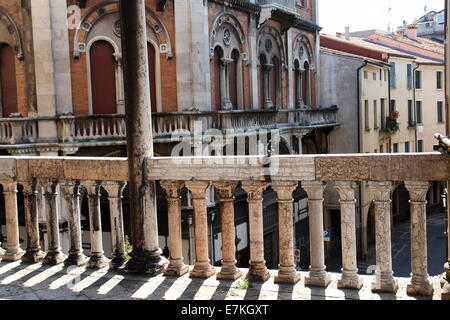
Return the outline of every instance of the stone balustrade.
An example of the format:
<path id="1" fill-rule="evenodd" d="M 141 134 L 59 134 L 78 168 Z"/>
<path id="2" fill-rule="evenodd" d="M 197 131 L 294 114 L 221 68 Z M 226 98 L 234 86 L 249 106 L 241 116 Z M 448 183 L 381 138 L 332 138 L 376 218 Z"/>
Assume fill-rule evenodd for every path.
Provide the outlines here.
<path id="1" fill-rule="evenodd" d="M 212 128 L 228 134 L 239 134 L 260 129 L 280 129 L 311 128 L 338 125 L 337 118 L 337 108 L 323 108 L 319 109 L 291 109 L 269 110 L 246 110 L 230 111 L 157 113 L 153 114 L 153 136 L 156 142 L 169 142 L 174 134 L 174 138 L 178 137 L 175 133 L 200 134 Z M 61 115 L 57 117 L 17 118 L 0 118 L 0 147 L 15 150 L 7 147 L 21 148 L 20 146 L 31 148 L 33 143 L 43 143 L 39 137 L 39 122 L 55 121 L 57 125 L 57 132 L 53 140 L 44 142 L 45 147 L 57 146 L 61 149 L 79 147 L 89 143 L 89 145 L 106 145 L 125 144 L 127 134 L 124 115 L 116 114 L 112 115 Z"/>
<path id="2" fill-rule="evenodd" d="M 180 190 L 185 187 L 193 194 L 195 262 L 189 273 L 191 277 L 206 278 L 216 273 L 209 260 L 206 192 L 211 185 L 218 191 L 222 229 L 222 268 L 216 277 L 220 279 L 237 279 L 243 275 L 236 265 L 236 257 L 233 194 L 239 184 L 247 194 L 249 225 L 249 240 L 250 256 L 248 277 L 253 281 L 265 281 L 270 277 L 264 258 L 263 218 L 263 191 L 270 187 L 276 192 L 278 200 L 279 238 L 279 267 L 275 282 L 293 284 L 301 280 L 307 285 L 327 287 L 331 279 L 325 267 L 323 231 L 323 195 L 326 184 L 332 182 L 339 193 L 341 208 L 342 274 L 338 286 L 342 288 L 361 289 L 357 266 L 355 217 L 356 213 L 355 182 L 367 183 L 374 195 L 376 232 L 376 271 L 372 287 L 373 292 L 395 292 L 398 288 L 392 269 L 391 236 L 391 193 L 394 182 L 404 182 L 410 195 L 411 215 L 411 257 L 412 275 L 408 289 L 409 294 L 431 295 L 434 289 L 428 279 L 426 223 L 426 194 L 431 181 L 450 181 L 450 156 L 435 153 L 423 154 L 299 156 L 275 156 L 270 158 L 270 165 L 263 165 L 267 159 L 259 157 L 148 158 L 145 164 L 145 177 L 150 181 L 158 181 L 166 193 L 169 227 L 169 264 L 165 271 L 168 276 L 181 276 L 189 271 L 182 254 Z M 127 178 L 127 158 L 56 158 L 0 157 L 0 182 L 3 187 L 6 211 L 6 251 L 1 253 L 4 260 L 42 261 L 47 264 L 86 265 L 92 268 L 110 267 L 116 270 L 125 260 L 122 206 L 122 194 Z M 293 192 L 301 186 L 308 195 L 310 246 L 310 273 L 302 280 L 296 270 L 293 255 Z M 99 204 L 99 192 L 102 187 L 107 192 L 110 210 L 113 251 L 111 260 L 104 256 L 102 240 L 101 211 Z M 85 257 L 81 244 L 80 209 L 80 186 L 85 187 L 89 200 L 91 252 L 89 258 Z M 59 207 L 54 204 L 59 191 L 63 193 L 63 201 L 68 214 L 70 249 L 67 256 L 61 250 L 58 217 Z M 37 226 L 40 206 L 36 205 L 36 188 L 43 188 L 46 214 L 48 251 L 42 253 Z M 17 184 L 24 185 L 27 240 L 23 249 L 19 243 L 18 228 Z"/>

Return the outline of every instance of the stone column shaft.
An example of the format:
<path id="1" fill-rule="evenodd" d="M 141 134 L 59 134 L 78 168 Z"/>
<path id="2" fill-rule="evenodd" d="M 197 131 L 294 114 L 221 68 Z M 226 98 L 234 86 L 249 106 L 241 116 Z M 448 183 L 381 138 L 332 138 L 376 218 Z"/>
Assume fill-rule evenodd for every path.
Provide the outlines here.
<path id="1" fill-rule="evenodd" d="M 419 295 L 432 296 L 434 291 L 433 287 L 428 279 L 427 246 L 427 241 L 426 208 L 427 202 L 426 200 L 427 192 L 430 186 L 430 182 L 405 182 L 405 185 L 410 195 L 411 219 L 411 247 L 412 269 L 412 275 L 411 282 L 407 287 L 407 293 L 413 295 Z"/>
<path id="2" fill-rule="evenodd" d="M 121 24 L 121 35 L 123 54 L 123 67 L 126 113 L 128 168 L 128 180 L 130 204 L 130 219 L 133 250 L 130 254 L 132 258 L 119 270 L 123 272 L 143 273 L 153 276 L 160 274 L 166 266 L 167 260 L 161 256 L 162 251 L 159 247 L 157 228 L 156 201 L 156 194 L 153 182 L 149 182 L 145 176 L 145 159 L 153 156 L 152 122 L 148 67 L 146 10 L 144 0 L 119 0 Z"/>
<path id="3" fill-rule="evenodd" d="M 46 210 L 47 232 L 48 244 L 48 251 L 44 259 L 43 263 L 46 264 L 56 265 L 61 263 L 68 257 L 62 253 L 60 242 L 59 219 L 58 207 L 56 202 L 58 194 L 56 190 L 57 190 L 58 181 L 49 179 L 42 180 L 44 191 L 44 197 L 46 202 L 45 206 Z"/>
<path id="4" fill-rule="evenodd" d="M 20 248 L 19 235 L 18 209 L 17 202 L 17 182 L 7 182 L 3 184 L 3 192 L 5 199 L 5 206 L 6 228 L 7 246 L 7 250 L 1 259 L 8 261 L 13 261 L 20 260 L 24 253 L 24 251 Z"/>
<path id="5" fill-rule="evenodd" d="M 26 262 L 35 263 L 42 261 L 45 255 L 44 251 L 41 251 L 39 235 L 39 213 L 37 203 L 37 194 L 35 182 L 27 181 L 22 183 L 24 190 L 24 203 L 25 219 L 27 239 L 27 244 L 26 253 L 22 257 L 22 261 Z"/>
<path id="6" fill-rule="evenodd" d="M 357 185 L 353 182 L 336 182 L 336 188 L 340 195 L 341 215 L 341 231 L 342 253 L 342 277 L 338 283 L 338 287 L 341 288 L 360 289 L 363 284 L 358 275 L 357 260 L 356 233 L 356 203 L 355 192 Z"/>
<path id="7" fill-rule="evenodd" d="M 215 273 L 215 269 L 210 265 L 209 254 L 208 226 L 207 221 L 206 191 L 210 184 L 204 181 L 194 182 L 189 181 L 184 184 L 192 193 L 194 212 L 194 222 L 195 244 L 196 261 L 193 269 L 190 273 L 190 277 L 198 277 L 205 278 L 209 277 Z"/>
<path id="8" fill-rule="evenodd" d="M 218 279 L 225 279 L 234 280 L 241 277 L 242 273 L 236 267 L 236 240 L 234 208 L 234 198 L 233 194 L 237 184 L 236 182 L 216 182 L 214 185 L 218 191 L 220 204 L 220 210 L 222 234 L 222 253 L 223 257 L 221 270 L 217 276 Z"/>
<path id="9" fill-rule="evenodd" d="M 168 223 L 169 233 L 169 240 L 168 238 L 170 257 L 169 264 L 165 272 L 165 275 L 179 277 L 185 274 L 189 271 L 189 267 L 185 265 L 182 252 L 182 240 L 181 217 L 181 211 L 179 191 L 181 187 L 181 184 L 175 181 L 162 181 L 161 186 L 166 190 L 167 196 Z"/>
<path id="10" fill-rule="evenodd" d="M 393 276 L 392 265 L 391 238 L 391 221 L 390 217 L 391 211 L 391 202 L 390 195 L 392 187 L 392 182 L 369 182 L 369 187 L 374 195 L 375 213 L 376 252 L 376 256 L 377 266 L 375 280 L 372 285 L 372 292 L 388 292 L 392 293 L 397 291 L 398 287 L 397 283 Z"/>
<path id="11" fill-rule="evenodd" d="M 294 236 L 293 213 L 293 199 L 292 194 L 298 186 L 298 182 L 290 182 L 274 181 L 271 187 L 277 192 L 278 198 L 279 235 L 279 261 L 280 261 L 278 274 L 275 279 L 275 283 L 297 283 L 300 279 L 300 275 L 296 271 L 294 256 Z"/>
<path id="12" fill-rule="evenodd" d="M 89 217 L 90 227 L 91 252 L 89 262 L 88 260 L 87 266 L 93 268 L 103 268 L 109 265 L 109 261 L 104 255 L 102 235 L 101 215 L 100 200 L 100 184 L 94 181 L 86 181 L 81 183 L 86 187 L 88 194 Z"/>
<path id="13" fill-rule="evenodd" d="M 79 184 L 75 181 L 66 180 L 61 182 L 61 187 L 64 192 L 65 207 L 67 212 L 69 233 L 70 246 L 68 258 L 63 262 L 67 266 L 85 266 L 87 262 L 87 257 L 83 254 L 82 243 L 81 216 L 81 197 Z"/>
<path id="14" fill-rule="evenodd" d="M 253 281 L 265 281 L 269 279 L 270 275 L 267 269 L 264 257 L 264 240 L 263 217 L 263 193 L 267 186 L 266 183 L 259 181 L 246 181 L 242 183 L 242 187 L 247 193 L 247 197 L 249 216 L 249 224 L 250 254 L 249 271 L 246 277 Z"/>
<path id="15" fill-rule="evenodd" d="M 308 193 L 309 220 L 310 242 L 310 270 L 309 275 L 305 280 L 306 285 L 326 287 L 330 282 L 329 274 L 324 270 L 326 270 L 324 254 L 324 238 L 323 209 L 323 192 L 325 188 L 325 183 L 318 181 L 302 182 L 302 188 Z"/>
<path id="16" fill-rule="evenodd" d="M 262 66 L 263 70 L 264 84 L 264 89 L 263 87 L 264 93 L 265 102 L 264 106 L 267 110 L 273 107 L 273 101 L 271 100 L 270 83 L 270 71 L 274 66 L 270 64 L 265 64 L 267 65 Z"/>
<path id="17" fill-rule="evenodd" d="M 126 182 L 108 182 L 102 185 L 108 194 L 108 198 L 110 209 L 111 232 L 112 250 L 112 258 L 110 262 L 110 267 L 115 270 L 122 266 L 126 262 L 125 254 L 125 241 L 123 217 L 122 200 L 122 194 L 124 189 L 126 185 Z"/>

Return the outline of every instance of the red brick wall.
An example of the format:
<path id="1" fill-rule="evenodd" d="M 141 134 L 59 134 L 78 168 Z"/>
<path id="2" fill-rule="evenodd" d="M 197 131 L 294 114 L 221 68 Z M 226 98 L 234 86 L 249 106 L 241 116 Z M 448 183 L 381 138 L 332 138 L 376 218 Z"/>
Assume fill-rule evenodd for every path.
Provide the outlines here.
<path id="1" fill-rule="evenodd" d="M 17 96 L 18 112 L 25 116 L 29 115 L 28 114 L 27 105 L 27 98 L 25 86 L 25 67 L 24 62 L 17 59 L 15 59 L 16 76 Z M 4 8 L 10 15 L 16 24 L 20 31 L 22 27 L 22 21 L 20 0 L 0 0 L 0 6 Z"/>

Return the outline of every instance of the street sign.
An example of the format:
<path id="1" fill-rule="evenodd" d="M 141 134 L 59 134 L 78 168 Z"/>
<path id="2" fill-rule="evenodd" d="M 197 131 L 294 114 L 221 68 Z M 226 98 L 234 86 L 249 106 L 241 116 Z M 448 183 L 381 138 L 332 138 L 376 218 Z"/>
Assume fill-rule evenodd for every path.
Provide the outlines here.
<path id="1" fill-rule="evenodd" d="M 300 249 L 295 249 L 294 252 L 294 256 L 297 261 L 301 260 L 300 259 L 301 255 Z"/>
<path id="2" fill-rule="evenodd" d="M 324 241 L 329 242 L 331 239 L 331 231 L 329 230 L 324 230 Z"/>

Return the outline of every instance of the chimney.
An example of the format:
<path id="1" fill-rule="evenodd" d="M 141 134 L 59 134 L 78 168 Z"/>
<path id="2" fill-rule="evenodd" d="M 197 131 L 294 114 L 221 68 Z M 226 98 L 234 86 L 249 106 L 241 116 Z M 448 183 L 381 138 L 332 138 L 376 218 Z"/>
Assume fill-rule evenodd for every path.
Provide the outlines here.
<path id="1" fill-rule="evenodd" d="M 341 33 L 340 32 L 336 32 L 336 37 L 341 38 Z"/>
<path id="2" fill-rule="evenodd" d="M 417 29 L 418 29 L 417 25 L 413 24 L 406 26 L 406 36 L 410 39 L 415 40 L 417 37 Z"/>
<path id="3" fill-rule="evenodd" d="M 350 27 L 345 27 L 345 38 L 346 40 L 350 40 Z"/>
<path id="4" fill-rule="evenodd" d="M 397 35 L 402 36 L 405 34 L 405 30 L 404 27 L 398 27 L 397 31 L 396 32 Z"/>

